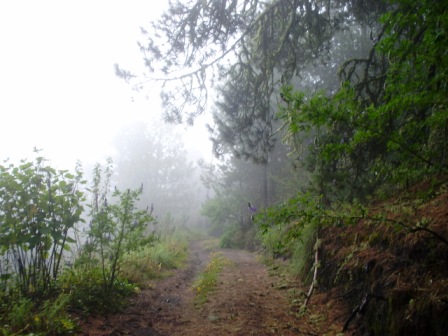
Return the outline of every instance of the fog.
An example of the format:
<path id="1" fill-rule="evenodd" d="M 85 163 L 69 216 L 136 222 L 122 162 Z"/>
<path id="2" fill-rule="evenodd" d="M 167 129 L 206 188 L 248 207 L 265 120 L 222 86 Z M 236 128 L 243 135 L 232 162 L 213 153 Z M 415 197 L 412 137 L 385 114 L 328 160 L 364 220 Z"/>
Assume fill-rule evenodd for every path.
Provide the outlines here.
<path id="1" fill-rule="evenodd" d="M 216 42 L 186 44 L 198 58 L 191 63 L 183 59 L 185 45 L 168 57 L 157 58 L 158 53 L 173 49 L 168 40 L 164 45 L 159 39 L 151 57 L 141 28 L 149 28 L 151 21 L 158 19 L 168 3 L 139 0 L 126 3 L 115 1 L 75 2 L 41 1 L 37 3 L 32 1 L 0 3 L 1 88 L 0 159 L 10 158 L 13 162 L 33 156 L 33 148 L 39 148 L 54 168 L 72 170 L 78 160 L 82 162 L 87 179 L 91 178 L 91 173 L 95 163 L 104 164 L 110 156 L 114 163 L 113 183 L 121 189 L 143 189 L 140 207 L 154 207 L 154 214 L 160 222 L 185 224 L 195 222 L 203 200 L 209 191 L 208 218 L 219 212 L 224 218 L 216 219 L 216 227 L 228 222 L 234 225 L 248 222 L 247 205 L 249 201 L 258 206 L 268 206 L 297 192 L 297 186 L 290 187 L 290 181 L 296 178 L 307 188 L 310 181 L 306 172 L 296 173 L 290 165 L 289 147 L 281 146 L 281 133 L 275 144 L 275 129 L 281 126 L 275 117 L 280 98 L 251 91 L 253 77 L 227 77 L 220 74 L 222 65 L 213 70 Z M 328 62 L 325 69 L 310 60 L 300 77 L 290 81 L 297 87 L 311 91 L 320 86 L 330 91 L 338 87 L 336 70 L 350 49 L 358 56 L 359 43 L 347 48 L 344 36 L 334 35 L 331 55 L 337 61 Z M 169 74 L 185 75 L 191 71 L 192 82 L 174 81 L 166 83 L 150 80 L 146 71 L 154 65 L 159 72 L 169 68 Z M 161 93 L 171 118 L 177 121 L 181 110 L 183 121 L 191 121 L 196 114 L 203 113 L 202 117 L 194 118 L 194 126 L 170 126 L 162 123 Z M 229 157 L 220 167 L 212 165 L 212 148 L 206 126 L 212 119 L 214 123 L 214 150 Z M 121 69 L 130 70 L 139 77 L 130 84 L 115 75 L 115 63 Z M 202 158 L 208 185 L 205 191 L 199 177 L 201 172 L 196 163 Z M 220 97 L 208 98 L 204 88 L 210 88 L 216 79 Z M 352 24 L 351 34 L 362 40 L 367 38 L 366 32 Z M 223 64 L 237 58 L 238 47 L 231 53 L 223 52 Z M 141 80 L 142 91 L 134 91 L 135 83 Z M 246 97 L 252 97 L 258 109 L 252 108 Z M 264 167 L 254 165 L 251 161 L 269 163 Z M 192 110 L 175 108 L 191 104 Z M 303 141 L 307 144 L 312 143 L 312 134 Z M 300 156 L 295 163 L 304 168 Z M 255 71 L 252 75 L 262 77 L 263 72 Z M 137 42 L 143 39 L 143 53 Z M 209 109 L 215 98 L 216 107 Z M 267 86 L 269 76 L 262 79 Z M 247 62 L 258 62 L 256 58 Z M 231 83 L 247 85 L 242 87 Z"/>
<path id="2" fill-rule="evenodd" d="M 0 85 L 1 94 L 0 105 L 1 120 L 0 127 L 0 159 L 14 162 L 33 157 L 33 148 L 41 149 L 41 155 L 47 158 L 53 167 L 72 170 L 79 159 L 82 163 L 87 177 L 95 162 L 104 163 L 107 157 L 112 157 L 116 165 L 117 184 L 124 188 L 135 188 L 144 183 L 143 205 L 154 203 L 156 215 L 163 217 L 173 208 L 165 203 L 169 194 L 163 194 L 156 200 L 155 189 L 149 185 L 149 176 L 155 176 L 161 168 L 153 166 L 156 161 L 148 163 L 142 156 L 146 148 L 140 148 L 141 152 L 129 153 L 133 147 L 132 140 L 155 131 L 154 124 L 160 130 L 161 109 L 158 88 L 154 85 L 142 94 L 134 92 L 129 85 L 115 75 L 113 65 L 117 63 L 137 70 L 143 65 L 136 41 L 141 37 L 140 27 L 147 25 L 161 13 L 165 2 L 135 1 L 124 3 L 120 1 L 81 1 L 71 2 L 49 1 L 18 1 L 0 3 L 0 64 L 1 68 Z M 196 161 L 201 158 L 210 159 L 211 152 L 204 120 L 199 118 L 193 127 L 163 125 L 164 135 L 175 134 L 177 148 L 169 149 L 170 143 L 164 144 L 166 151 L 186 151 L 179 158 L 183 161 L 175 164 L 190 164 L 196 177 Z M 143 134 L 128 134 L 128 140 L 118 137 L 132 128 L 138 124 Z M 127 159 L 140 155 L 139 166 L 133 169 L 134 164 Z M 202 197 L 196 183 L 195 197 Z M 194 203 L 197 213 L 197 202 L 191 202 L 190 209 Z M 123 176 L 125 170 L 131 177 Z"/>
<path id="3" fill-rule="evenodd" d="M 131 120 L 147 120 L 160 113 L 158 94 L 159 90 L 154 86 L 149 99 L 135 94 L 127 84 L 114 75 L 113 63 L 119 63 L 137 69 L 142 64 L 136 41 L 140 38 L 140 26 L 146 25 L 161 12 L 163 6 L 143 1 L 134 1 L 124 6 L 117 1 L 101 1 L 93 3 L 84 1 L 64 5 L 56 1 L 45 1 L 37 3 L 30 1 L 0 3 L 0 41 L 2 48 L 0 59 L 2 74 L 0 78 L 1 95 L 0 108 L 2 119 L 0 137 L 1 157 L 21 158 L 29 153 L 34 146 L 41 148 L 57 163 L 71 163 L 78 158 L 84 161 L 95 161 L 111 152 L 111 140 L 122 125 Z M 191 145 L 195 140 L 186 139 Z M 189 137 L 198 132 L 190 132 Z"/>

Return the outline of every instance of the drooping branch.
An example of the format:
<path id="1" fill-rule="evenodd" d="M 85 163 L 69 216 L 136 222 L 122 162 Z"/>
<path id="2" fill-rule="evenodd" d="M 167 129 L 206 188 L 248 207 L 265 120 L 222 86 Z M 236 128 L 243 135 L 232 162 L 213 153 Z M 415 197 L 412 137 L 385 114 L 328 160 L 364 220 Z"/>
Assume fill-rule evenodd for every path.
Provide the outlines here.
<path id="1" fill-rule="evenodd" d="M 162 84 L 162 99 L 167 121 L 192 123 L 195 117 L 203 113 L 215 104 L 220 123 L 214 128 L 219 139 L 227 130 L 220 126 L 234 129 L 234 143 L 227 143 L 229 148 L 242 148 L 237 154 L 257 159 L 272 148 L 273 118 L 276 107 L 273 97 L 279 91 L 281 86 L 300 76 L 301 71 L 306 65 L 324 57 L 329 51 L 335 33 L 349 27 L 357 14 L 350 13 L 351 8 L 355 8 L 357 2 L 352 0 L 333 2 L 318 0 L 277 0 L 266 2 L 255 0 L 235 0 L 229 1 L 198 0 L 185 3 L 172 2 L 159 21 L 153 24 L 151 32 L 141 29 L 147 40 L 139 44 L 148 73 L 137 76 L 116 66 L 117 74 L 134 82 L 137 90 L 145 89 L 149 82 L 158 82 Z M 218 103 L 208 101 L 211 96 L 207 92 L 216 82 L 220 85 Z M 228 98 L 221 99 L 224 90 L 230 90 L 227 96 L 237 101 L 232 110 L 222 108 L 228 104 Z M 235 90 L 244 89 L 246 98 L 234 99 Z M 238 130 L 244 134 L 237 133 L 235 125 L 246 120 L 254 120 Z"/>

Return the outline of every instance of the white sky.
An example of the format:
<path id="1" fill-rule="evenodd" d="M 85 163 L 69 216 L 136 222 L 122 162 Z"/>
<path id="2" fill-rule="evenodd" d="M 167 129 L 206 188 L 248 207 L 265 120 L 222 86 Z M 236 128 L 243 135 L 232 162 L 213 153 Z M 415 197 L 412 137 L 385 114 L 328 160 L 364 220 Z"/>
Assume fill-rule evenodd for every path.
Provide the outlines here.
<path id="1" fill-rule="evenodd" d="M 118 63 L 125 68 L 137 69 L 143 63 L 136 42 L 142 38 L 139 26 L 148 27 L 151 20 L 156 18 L 168 1 L 140 0 L 123 1 L 107 0 L 82 0 L 70 1 L 26 0 L 0 0 L 0 162 L 9 157 L 15 160 L 32 156 L 33 147 L 44 148 L 43 155 L 51 159 L 53 164 L 63 169 L 72 169 L 76 160 L 80 159 L 83 163 L 101 161 L 112 152 L 111 141 L 115 132 L 128 120 L 149 118 L 151 114 L 160 113 L 159 90 L 154 88 L 155 101 L 148 101 L 138 97 L 124 81 L 115 76 L 113 64 Z M 207 143 L 207 133 L 202 129 L 187 132 L 188 144 Z"/>

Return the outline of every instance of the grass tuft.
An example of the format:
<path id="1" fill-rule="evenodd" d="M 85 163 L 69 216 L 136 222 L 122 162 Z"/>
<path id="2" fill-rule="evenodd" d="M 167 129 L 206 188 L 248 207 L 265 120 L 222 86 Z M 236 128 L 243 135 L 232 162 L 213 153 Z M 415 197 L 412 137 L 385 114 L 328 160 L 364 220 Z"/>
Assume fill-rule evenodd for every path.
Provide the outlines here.
<path id="1" fill-rule="evenodd" d="M 131 282 L 140 285 L 144 285 L 148 280 L 161 278 L 170 270 L 178 268 L 182 266 L 188 254 L 188 242 L 170 237 L 161 238 L 161 241 L 152 246 L 148 246 L 142 250 L 130 253 L 123 258 L 123 263 L 120 272 L 120 274 Z"/>
<path id="2" fill-rule="evenodd" d="M 195 282 L 193 286 L 196 295 L 195 300 L 196 306 L 202 306 L 207 300 L 208 295 L 215 289 L 217 282 L 218 277 L 220 273 L 225 266 L 230 264 L 230 261 L 222 256 L 222 254 L 218 252 L 214 252 L 210 254 L 210 262 L 206 267 L 204 271 Z"/>

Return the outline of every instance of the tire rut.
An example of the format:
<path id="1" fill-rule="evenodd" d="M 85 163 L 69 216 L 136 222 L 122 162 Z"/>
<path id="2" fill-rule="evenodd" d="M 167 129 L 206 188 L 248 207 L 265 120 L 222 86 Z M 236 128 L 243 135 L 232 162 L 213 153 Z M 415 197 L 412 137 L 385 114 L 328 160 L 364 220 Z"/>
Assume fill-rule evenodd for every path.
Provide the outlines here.
<path id="1" fill-rule="evenodd" d="M 190 243 L 190 256 L 186 267 L 177 270 L 169 277 L 156 283 L 153 289 L 142 290 L 140 294 L 132 300 L 130 307 L 123 313 L 106 316 L 96 323 L 86 323 L 83 335 L 124 335 L 167 336 L 190 335 L 294 335 L 301 334 L 297 320 L 290 312 L 290 304 L 286 291 L 278 289 L 277 283 L 280 279 L 269 275 L 265 266 L 258 261 L 255 254 L 240 250 L 214 249 L 213 252 L 220 252 L 232 262 L 220 274 L 216 290 L 209 295 L 208 300 L 202 307 L 195 307 L 194 302 L 195 293 L 192 286 L 195 279 L 208 263 L 211 251 L 204 248 L 200 241 Z"/>

